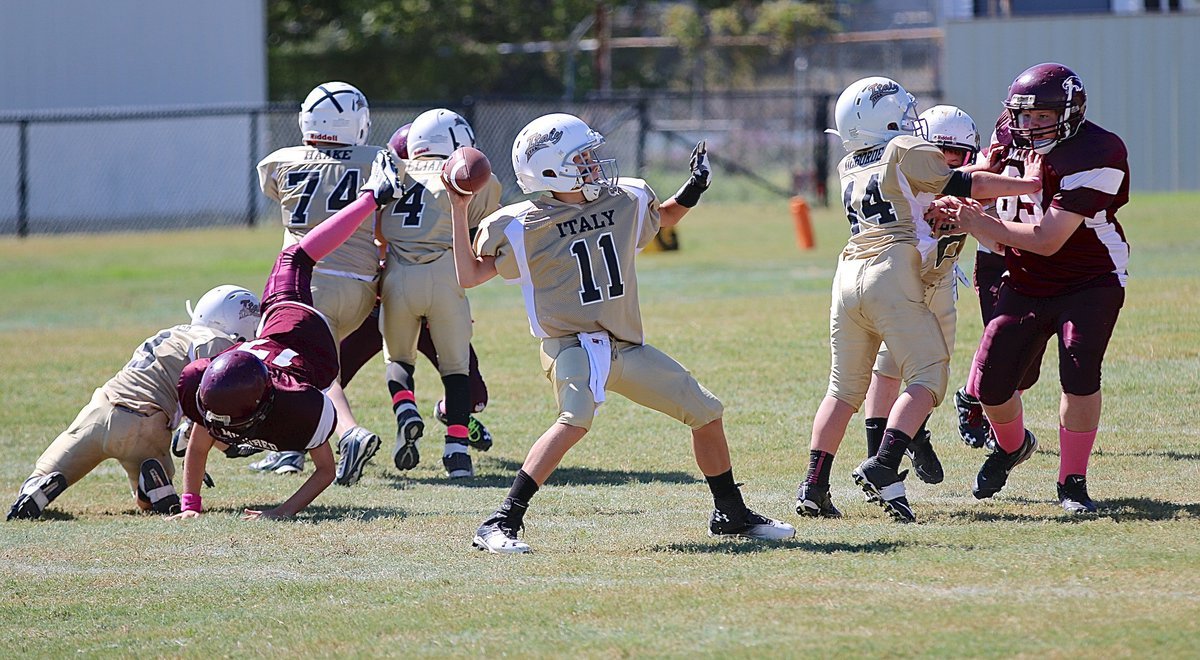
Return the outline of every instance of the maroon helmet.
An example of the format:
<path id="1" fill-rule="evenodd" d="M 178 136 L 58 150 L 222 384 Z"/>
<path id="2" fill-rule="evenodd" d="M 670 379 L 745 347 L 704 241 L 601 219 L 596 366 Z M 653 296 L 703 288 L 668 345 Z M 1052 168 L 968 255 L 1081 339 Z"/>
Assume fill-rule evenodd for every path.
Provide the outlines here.
<path id="1" fill-rule="evenodd" d="M 272 398 L 269 373 L 265 364 L 258 358 L 249 352 L 241 350 L 231 350 L 221 354 L 211 361 L 204 373 L 197 391 L 197 405 L 205 420 L 205 426 L 215 437 L 225 440 L 242 439 L 242 434 L 263 420 L 269 411 Z"/>
<path id="2" fill-rule="evenodd" d="M 1069 67 L 1056 63 L 1042 63 L 1026 69 L 1010 85 L 1004 105 L 1008 110 L 1011 119 L 1009 128 L 1016 146 L 1020 148 L 1032 147 L 1045 154 L 1056 144 L 1075 135 L 1084 121 L 1086 106 L 1086 92 L 1081 79 Z M 1036 129 L 1020 127 L 1018 120 L 1020 113 L 1025 110 L 1050 110 L 1058 113 L 1059 119 L 1055 125 Z"/>
<path id="3" fill-rule="evenodd" d="M 402 159 L 409 159 L 407 144 L 408 136 L 412 124 L 408 123 L 398 129 L 391 137 L 388 141 L 388 146 L 396 157 Z"/>

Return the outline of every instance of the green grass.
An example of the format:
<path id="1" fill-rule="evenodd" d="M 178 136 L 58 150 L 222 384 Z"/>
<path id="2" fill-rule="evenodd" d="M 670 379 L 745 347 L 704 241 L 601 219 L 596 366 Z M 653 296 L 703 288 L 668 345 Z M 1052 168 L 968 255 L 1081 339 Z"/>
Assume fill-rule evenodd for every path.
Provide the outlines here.
<path id="1" fill-rule="evenodd" d="M 211 459 L 216 488 L 204 493 L 209 515 L 186 525 L 134 514 L 122 469 L 110 461 L 66 492 L 41 521 L 0 523 L 0 656 L 131 655 L 678 656 L 1193 656 L 1200 629 L 1200 432 L 1192 421 L 1200 407 L 1199 239 L 1187 224 L 1200 213 L 1200 195 L 1138 195 L 1121 215 L 1134 249 L 1129 297 L 1105 364 L 1106 404 L 1090 484 L 1103 513 L 1085 520 L 1067 518 L 1052 501 L 1057 470 L 1055 352 L 1027 399 L 1026 421 L 1042 442 L 1042 451 L 1015 472 L 1007 489 L 992 501 L 974 501 L 969 486 L 983 455 L 957 441 L 951 408 L 936 410 L 931 426 L 948 475 L 942 485 L 909 484 L 920 525 L 894 525 L 863 501 L 848 475 L 862 453 L 861 416 L 855 418 L 834 468 L 833 495 L 847 516 L 839 521 L 801 520 L 791 511 L 795 485 L 805 470 L 811 417 L 826 387 L 828 286 L 847 227 L 837 212 L 816 212 L 818 250 L 797 251 L 786 204 L 703 204 L 684 222 L 682 252 L 643 255 L 638 271 L 648 340 L 687 364 L 723 401 L 737 477 L 751 506 L 798 525 L 796 540 L 778 544 L 711 540 L 704 531 L 710 504 L 683 426 L 614 396 L 602 409 L 594 428 L 535 499 L 524 537 L 537 549 L 531 557 L 489 557 L 468 549 L 472 531 L 503 496 L 526 451 L 556 412 L 516 290 L 494 281 L 472 292 L 476 337 L 493 400 L 483 417 L 497 438 L 493 451 L 477 457 L 474 482 L 450 485 L 441 476 L 433 441 L 420 467 L 403 475 L 390 468 L 389 440 L 355 489 L 331 487 L 297 521 L 245 523 L 234 514 L 244 507 L 278 503 L 295 489 L 297 478 L 253 474 L 242 461 Z M 183 301 L 225 281 L 260 290 L 280 242 L 276 228 L 0 239 L 0 487 L 11 499 L 39 454 L 146 335 L 184 319 Z M 380 364 L 373 362 L 348 389 L 362 422 L 387 438 L 392 422 Z M 951 383 L 961 383 L 980 332 L 977 302 L 964 291 Z M 436 373 L 425 363 L 416 372 L 422 411 L 438 397 Z"/>

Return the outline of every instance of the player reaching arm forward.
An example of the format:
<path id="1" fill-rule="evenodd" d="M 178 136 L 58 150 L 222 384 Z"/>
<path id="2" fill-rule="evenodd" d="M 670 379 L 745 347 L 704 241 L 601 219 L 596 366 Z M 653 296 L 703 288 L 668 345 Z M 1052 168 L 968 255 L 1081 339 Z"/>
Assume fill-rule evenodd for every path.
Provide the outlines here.
<path id="1" fill-rule="evenodd" d="M 284 247 L 295 244 L 305 235 L 355 199 L 380 148 L 366 145 L 371 122 L 367 100 L 357 88 L 344 82 L 328 82 L 315 87 L 301 105 L 298 117 L 303 144 L 275 150 L 258 164 L 259 185 L 265 195 L 280 206 Z M 375 302 L 379 267 L 372 223 L 364 223 L 350 238 L 314 265 L 312 279 L 313 306 L 324 315 L 337 339 L 345 339 L 368 318 Z M 326 393 L 338 412 L 338 463 L 336 483 L 350 487 L 360 479 L 365 464 L 380 447 L 380 438 L 358 424 L 340 384 L 336 380 Z M 257 470 L 282 473 L 302 471 L 304 460 L 302 452 L 272 452 L 249 467 Z"/>
<path id="2" fill-rule="evenodd" d="M 203 511 L 199 491 L 209 451 L 215 441 L 276 451 L 306 451 L 311 454 L 316 470 L 288 500 L 270 511 L 245 510 L 245 519 L 290 517 L 304 508 L 335 480 L 336 469 L 328 438 L 337 424 L 334 406 L 324 392 L 338 376 L 337 344 L 326 318 L 313 307 L 311 280 L 314 265 L 350 237 L 377 208 L 394 198 L 397 185 L 396 166 L 386 152 L 379 152 L 361 196 L 281 252 L 270 275 L 263 296 L 263 319 L 257 340 L 240 343 L 211 360 L 198 360 L 184 369 L 177 386 L 184 413 L 195 422 L 184 460 L 184 490 L 181 513 L 172 519 L 197 517 Z"/>
<path id="3" fill-rule="evenodd" d="M 1060 463 L 1056 495 L 1061 506 L 1070 513 L 1091 513 L 1097 510 L 1086 488 L 1087 467 L 1098 429 L 1101 411 L 1101 365 L 1124 301 L 1130 248 L 1116 214 L 1129 198 L 1129 172 L 1126 146 L 1120 137 L 1085 119 L 1086 93 L 1081 79 L 1070 69 L 1058 63 L 1042 63 L 1026 69 L 1010 85 L 1005 103 L 1014 150 L 1005 163 L 1007 171 L 1018 172 L 1029 165 L 1018 157 L 1021 149 L 1042 154 L 1040 172 L 1046 182 L 1041 192 L 998 199 L 996 216 L 985 213 L 978 204 L 964 203 L 957 211 L 958 227 L 977 236 L 1007 246 L 1005 258 L 1008 274 L 999 287 L 994 317 L 987 325 L 972 368 L 971 380 L 993 429 L 996 443 L 976 477 L 973 493 L 976 498 L 990 498 L 1004 487 L 1011 470 L 1035 452 L 1038 442 L 1024 425 L 1021 391 L 1034 384 L 1049 337 L 1058 336 L 1061 393 L 1059 429 Z"/>
<path id="4" fill-rule="evenodd" d="M 651 188 L 641 179 L 616 177 L 616 162 L 596 154 L 605 139 L 577 117 L 555 113 L 534 120 L 519 133 L 511 152 L 521 190 L 548 194 L 501 209 L 482 221 L 473 250 L 468 237 L 468 196 L 452 195 L 453 249 L 459 284 L 468 289 L 499 275 L 522 288 L 532 334 L 541 339 L 541 363 L 547 379 L 554 385 L 560 415 L 533 445 L 500 508 L 483 522 L 473 538 L 474 547 L 493 553 L 526 553 L 531 547 L 517 537 L 531 499 L 567 453 L 590 429 L 596 408 L 611 391 L 682 421 L 692 429 L 692 444 L 698 466 L 708 482 L 716 506 L 709 523 L 710 534 L 777 539 L 793 537 L 794 528 L 749 510 L 734 479 L 722 421 L 723 405 L 678 362 L 644 342 L 633 256 L 651 241 L 661 225 L 673 226 L 696 204 L 709 183 L 710 173 L 703 142 L 694 151 L 691 177 L 673 198 L 660 204 Z"/>
<path id="5" fill-rule="evenodd" d="M 923 211 L 936 194 L 988 197 L 1037 191 L 1039 180 L 1004 177 L 992 173 L 951 170 L 944 155 L 936 146 L 913 134 L 917 127 L 914 98 L 896 81 L 883 77 L 870 77 L 851 83 L 838 98 L 835 113 L 838 134 L 848 154 L 839 164 L 845 210 L 850 223 L 850 238 L 841 254 L 832 286 L 830 317 L 831 364 L 827 391 L 813 419 L 808 470 L 797 491 L 796 510 L 802 515 L 838 516 L 828 496 L 830 467 L 851 418 L 865 400 L 877 351 L 884 342 L 898 369 L 899 378 L 908 384 L 888 412 L 878 451 L 854 469 L 854 480 L 895 519 L 906 522 L 915 520 L 898 466 L 922 424 L 944 395 L 948 379 L 949 352 L 938 321 L 925 302 L 917 223 L 924 223 Z"/>

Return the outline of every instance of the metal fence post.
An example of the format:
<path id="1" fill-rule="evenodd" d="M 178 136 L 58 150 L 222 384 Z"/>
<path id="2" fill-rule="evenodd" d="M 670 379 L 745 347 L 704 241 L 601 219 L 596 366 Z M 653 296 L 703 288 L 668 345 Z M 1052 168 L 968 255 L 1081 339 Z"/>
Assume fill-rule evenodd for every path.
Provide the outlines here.
<path id="1" fill-rule="evenodd" d="M 253 110 L 250 114 L 249 139 L 250 173 L 251 171 L 248 193 L 246 223 L 249 228 L 256 225 L 258 184 L 257 175 L 257 149 L 259 141 L 259 123 L 261 111 Z"/>
<path id="2" fill-rule="evenodd" d="M 828 143 L 823 129 L 830 127 L 828 109 L 832 96 L 828 94 L 818 94 L 813 96 L 814 108 L 813 135 L 820 137 L 815 141 L 813 154 L 815 175 L 814 185 L 816 198 L 823 207 L 827 207 L 829 203 L 827 191 L 827 184 L 829 176 L 828 149 Z"/>
<path id="3" fill-rule="evenodd" d="M 638 135 L 637 139 L 636 156 L 636 172 L 642 173 L 645 168 L 645 151 L 647 135 L 650 129 L 649 104 L 648 99 L 643 92 L 637 100 Z"/>
<path id="4" fill-rule="evenodd" d="M 17 232 L 18 237 L 28 236 L 28 120 L 20 120 L 18 124 L 18 205 Z"/>

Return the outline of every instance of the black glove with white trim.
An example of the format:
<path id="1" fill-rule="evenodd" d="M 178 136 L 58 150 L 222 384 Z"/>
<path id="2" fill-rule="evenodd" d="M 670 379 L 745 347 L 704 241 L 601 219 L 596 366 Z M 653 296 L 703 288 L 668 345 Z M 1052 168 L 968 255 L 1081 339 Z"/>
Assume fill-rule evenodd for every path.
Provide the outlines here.
<path id="1" fill-rule="evenodd" d="M 692 152 L 690 163 L 691 175 L 689 179 L 674 196 L 677 203 L 688 208 L 694 207 L 698 202 L 700 197 L 708 188 L 711 182 L 711 174 L 706 147 L 706 141 L 701 140 Z"/>

